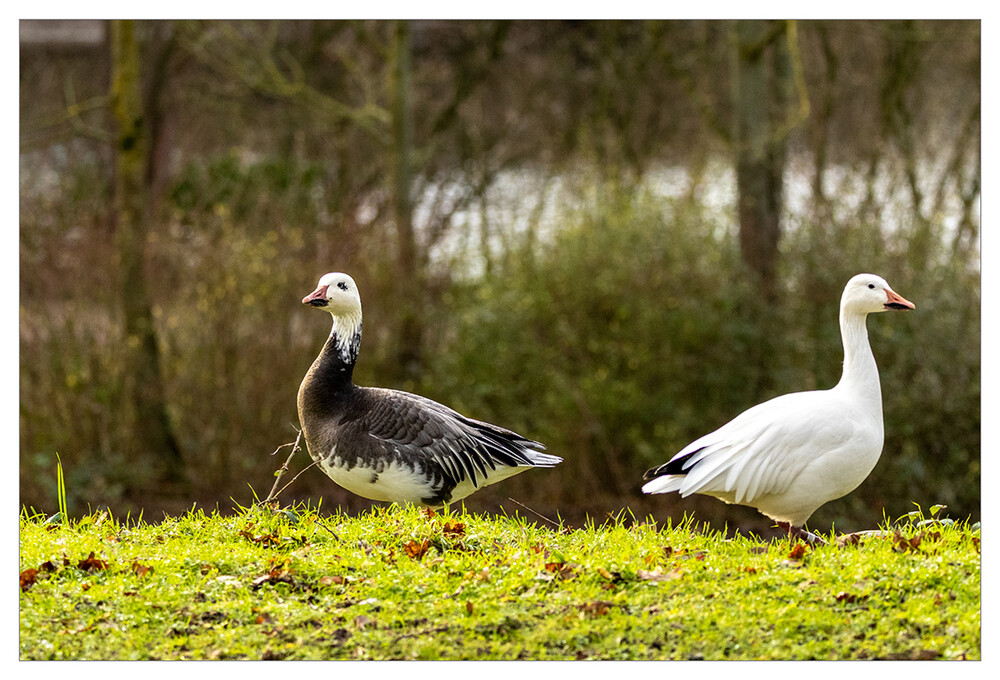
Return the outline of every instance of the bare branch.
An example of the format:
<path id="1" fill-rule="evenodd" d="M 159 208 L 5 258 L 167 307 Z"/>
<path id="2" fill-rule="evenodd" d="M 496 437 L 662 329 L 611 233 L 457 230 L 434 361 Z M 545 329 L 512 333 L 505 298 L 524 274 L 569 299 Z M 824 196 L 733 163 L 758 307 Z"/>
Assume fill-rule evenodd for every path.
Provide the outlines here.
<path id="1" fill-rule="evenodd" d="M 265 504 L 275 499 L 278 494 L 276 490 L 282 478 L 289 468 L 288 466 L 292 458 L 299 449 L 299 445 L 302 434 L 302 430 L 297 430 L 297 436 L 294 443 L 281 445 L 270 455 L 274 456 L 281 448 L 291 445 L 292 449 L 288 457 L 279 470 L 276 475 L 276 479 L 272 488 L 267 497 L 262 503 Z"/>

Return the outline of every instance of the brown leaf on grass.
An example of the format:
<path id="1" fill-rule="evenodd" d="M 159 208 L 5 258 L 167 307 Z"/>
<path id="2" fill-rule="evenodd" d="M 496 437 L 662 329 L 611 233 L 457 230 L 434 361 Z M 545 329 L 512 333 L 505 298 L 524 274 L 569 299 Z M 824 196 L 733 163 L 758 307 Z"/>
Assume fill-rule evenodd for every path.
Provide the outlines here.
<path id="1" fill-rule="evenodd" d="M 904 652 L 899 652 L 891 653 L 883 657 L 878 657 L 888 660 L 935 660 L 941 655 L 937 650 L 929 649 L 917 649 Z"/>
<path id="2" fill-rule="evenodd" d="M 602 585 L 605 590 L 611 589 L 613 590 L 615 585 L 625 581 L 620 571 L 609 571 L 602 567 L 598 567 L 596 570 L 600 577 L 610 582 Z"/>
<path id="3" fill-rule="evenodd" d="M 604 601 L 594 601 L 577 606 L 579 607 L 581 614 L 591 618 L 595 618 L 606 615 L 613 603 Z"/>
<path id="4" fill-rule="evenodd" d="M 369 617 L 365 615 L 358 615 L 353 620 L 355 627 L 360 630 L 364 630 L 369 627 L 374 628 L 378 627 L 375 621 Z"/>
<path id="5" fill-rule="evenodd" d="M 92 550 L 87 558 L 78 562 L 77 568 L 84 571 L 90 571 L 105 570 L 109 567 L 108 562 L 95 558 L 95 554 Z"/>
<path id="6" fill-rule="evenodd" d="M 269 612 L 262 612 L 255 618 L 255 623 L 258 624 L 272 623 L 273 619 Z"/>
<path id="7" fill-rule="evenodd" d="M 36 578 L 39 571 L 38 569 L 30 568 L 20 572 L 20 588 L 22 591 L 26 591 L 32 587 L 36 582 Z"/>
<path id="8" fill-rule="evenodd" d="M 38 566 L 38 570 L 41 572 L 53 572 L 57 571 L 59 567 L 51 561 L 47 561 Z"/>
<path id="9" fill-rule="evenodd" d="M 806 551 L 806 547 L 804 543 L 796 543 L 788 554 L 788 558 L 794 560 L 802 560 L 805 555 Z"/>
<path id="10" fill-rule="evenodd" d="M 839 591 L 835 597 L 836 602 L 851 604 L 868 599 L 868 595 L 860 595 L 843 591 Z"/>
<path id="11" fill-rule="evenodd" d="M 838 537 L 837 542 L 838 547 L 854 546 L 860 544 L 863 536 L 860 531 L 854 533 L 848 534 Z"/>
<path id="12" fill-rule="evenodd" d="M 345 577 L 338 575 L 332 576 L 324 576 L 319 579 L 319 583 L 323 585 L 343 585 L 346 581 Z"/>
<path id="13" fill-rule="evenodd" d="M 261 546 L 262 547 L 274 547 L 280 544 L 280 537 L 274 533 L 268 534 L 255 535 L 248 529 L 252 528 L 249 525 L 246 529 L 239 531 L 238 535 L 250 542 Z"/>
<path id="14" fill-rule="evenodd" d="M 750 574 L 756 574 L 758 570 L 757 569 L 756 567 L 750 566 L 743 566 L 740 570 Z"/>
<path id="15" fill-rule="evenodd" d="M 663 572 L 662 568 L 659 567 L 651 571 L 641 570 L 636 571 L 636 576 L 639 580 L 657 582 L 667 581 L 680 579 L 684 573 L 679 569 L 674 569 L 669 572 Z"/>
<path id="16" fill-rule="evenodd" d="M 429 540 L 426 539 L 419 543 L 412 539 L 403 546 L 405 553 L 410 557 L 419 561 L 425 555 L 429 548 Z"/>
<path id="17" fill-rule="evenodd" d="M 922 541 L 925 532 L 921 532 L 909 539 L 905 537 L 897 530 L 892 537 L 893 543 L 893 550 L 897 552 L 917 552 Z"/>
<path id="18" fill-rule="evenodd" d="M 292 570 L 283 566 L 272 567 L 269 572 L 255 579 L 251 584 L 251 589 L 256 590 L 266 584 L 272 584 L 285 583 L 293 586 L 295 582 L 292 576 Z"/>
<path id="19" fill-rule="evenodd" d="M 454 536 L 459 537 L 465 535 L 465 524 L 456 522 L 454 524 L 446 522 L 443 527 L 443 534 L 447 536 Z"/>
<path id="20" fill-rule="evenodd" d="M 474 611 L 474 606 L 472 602 L 467 600 L 465 606 L 467 614 L 472 615 Z"/>
<path id="21" fill-rule="evenodd" d="M 573 565 L 562 562 L 550 562 L 545 564 L 545 570 L 552 573 L 557 577 L 563 580 L 568 580 L 574 578 L 576 575 Z"/>
<path id="22" fill-rule="evenodd" d="M 972 541 L 974 548 L 977 553 L 977 554 L 981 554 L 980 547 L 980 538 L 978 537 L 972 537 Z"/>
<path id="23" fill-rule="evenodd" d="M 140 577 L 144 577 L 150 575 L 154 572 L 154 568 L 149 566 L 143 565 L 138 562 L 138 560 L 134 560 L 130 568 L 130 569 L 136 576 Z"/>
<path id="24" fill-rule="evenodd" d="M 702 550 L 697 550 L 692 552 L 680 551 L 676 552 L 676 557 L 679 559 L 694 559 L 697 561 L 704 561 L 706 555 L 706 551 Z"/>
<path id="25" fill-rule="evenodd" d="M 434 509 L 430 507 L 425 507 L 422 511 L 425 517 L 429 519 L 435 517 L 437 513 Z"/>

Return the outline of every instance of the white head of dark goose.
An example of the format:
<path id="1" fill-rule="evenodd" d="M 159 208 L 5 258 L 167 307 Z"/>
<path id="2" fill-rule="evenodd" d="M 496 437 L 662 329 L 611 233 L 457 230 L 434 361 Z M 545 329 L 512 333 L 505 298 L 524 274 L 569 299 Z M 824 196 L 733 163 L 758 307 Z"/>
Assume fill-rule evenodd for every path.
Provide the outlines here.
<path id="1" fill-rule="evenodd" d="M 833 389 L 785 394 L 751 408 L 725 425 L 687 445 L 668 462 L 646 472 L 643 492 L 653 494 L 677 491 L 684 497 L 694 493 L 706 494 L 728 502 L 754 507 L 794 535 L 818 539 L 801 528 L 814 511 L 825 503 L 848 494 L 867 478 L 880 457 L 883 445 L 883 421 L 881 392 L 877 368 L 868 339 L 866 324 L 867 314 L 892 310 L 914 310 L 914 305 L 894 292 L 883 278 L 872 274 L 858 274 L 848 282 L 841 299 L 840 324 L 844 350 L 843 377 Z"/>
<path id="2" fill-rule="evenodd" d="M 552 467 L 563 459 L 539 451 L 545 446 L 504 428 L 470 418 L 430 399 L 396 390 L 355 386 L 351 380 L 362 336 L 362 307 L 357 285 L 349 274 L 329 273 L 320 278 L 317 289 L 301 302 L 330 312 L 334 323 L 328 340 L 303 379 L 298 394 L 299 419 L 311 457 L 334 482 L 357 495 L 374 500 L 417 504 L 435 507 L 458 501 L 479 489 L 534 467 Z"/>

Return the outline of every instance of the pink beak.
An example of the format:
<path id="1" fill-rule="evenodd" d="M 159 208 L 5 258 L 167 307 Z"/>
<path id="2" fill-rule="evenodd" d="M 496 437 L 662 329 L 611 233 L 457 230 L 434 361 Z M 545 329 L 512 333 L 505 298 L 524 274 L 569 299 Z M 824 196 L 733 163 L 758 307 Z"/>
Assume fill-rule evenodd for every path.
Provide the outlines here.
<path id="1" fill-rule="evenodd" d="M 886 288 L 887 300 L 885 304 L 886 309 L 915 310 L 915 305 L 888 288 Z"/>
<path id="2" fill-rule="evenodd" d="M 302 303 L 308 305 L 316 307 L 323 307 L 327 306 L 327 294 L 328 286 L 321 286 L 312 293 L 303 298 Z"/>

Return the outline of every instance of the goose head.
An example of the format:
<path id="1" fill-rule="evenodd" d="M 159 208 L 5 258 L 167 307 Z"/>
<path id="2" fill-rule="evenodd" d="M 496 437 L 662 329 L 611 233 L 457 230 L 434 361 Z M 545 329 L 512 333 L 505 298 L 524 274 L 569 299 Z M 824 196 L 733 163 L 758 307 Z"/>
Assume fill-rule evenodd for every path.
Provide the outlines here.
<path id="1" fill-rule="evenodd" d="M 352 277 L 344 273 L 332 272 L 321 277 L 315 291 L 303 298 L 303 304 L 323 309 L 335 317 L 358 317 L 361 313 L 361 301 L 357 286 Z"/>
<path id="2" fill-rule="evenodd" d="M 303 298 L 303 304 L 319 308 L 329 312 L 333 318 L 331 333 L 332 346 L 343 363 L 353 365 L 358 355 L 362 330 L 362 311 L 360 295 L 356 283 L 348 274 L 333 272 L 321 277 L 315 291 Z"/>
<path id="3" fill-rule="evenodd" d="M 841 302 L 841 308 L 842 312 L 861 315 L 892 310 L 915 310 L 915 305 L 894 292 L 887 282 L 882 277 L 872 274 L 859 274 L 850 279 L 845 288 Z"/>

